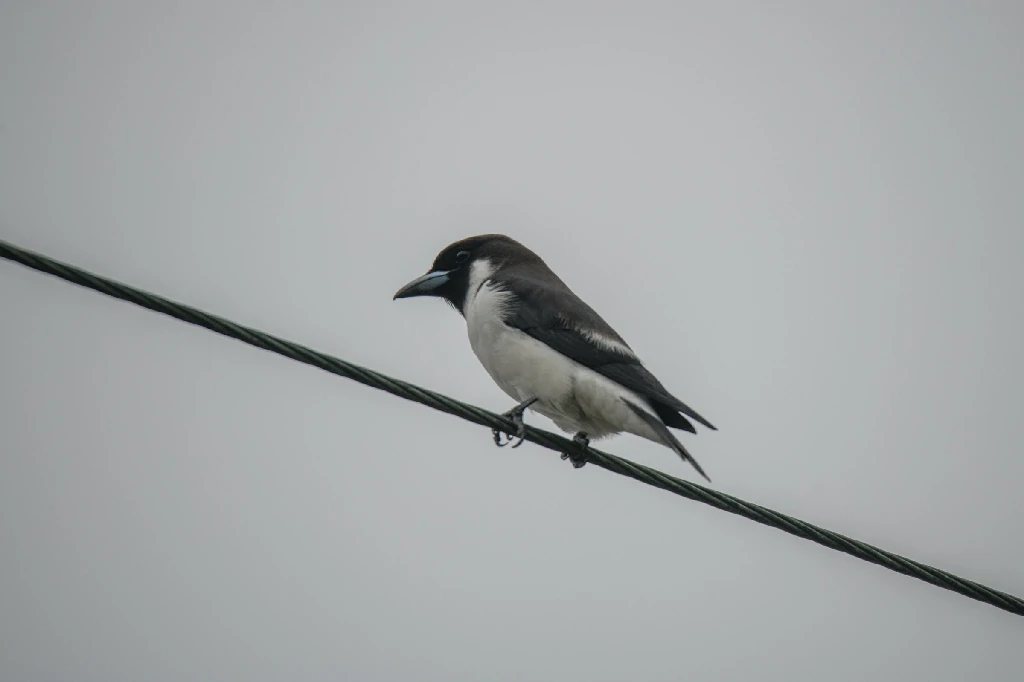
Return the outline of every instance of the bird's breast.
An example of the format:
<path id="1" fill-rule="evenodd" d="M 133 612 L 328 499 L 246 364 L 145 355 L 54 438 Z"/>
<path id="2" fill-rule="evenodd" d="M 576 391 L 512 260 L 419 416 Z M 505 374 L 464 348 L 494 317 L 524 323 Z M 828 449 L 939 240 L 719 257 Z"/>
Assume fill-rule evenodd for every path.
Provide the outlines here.
<path id="1" fill-rule="evenodd" d="M 471 347 L 488 374 L 505 393 L 518 402 L 531 398 L 539 399 L 532 409 L 552 419 L 559 427 L 568 432 L 585 431 L 596 437 L 625 430 L 649 438 L 648 427 L 629 410 L 622 397 L 647 409 L 647 404 L 643 399 L 594 371 L 583 366 L 525 333 L 504 323 L 507 306 L 515 304 L 510 295 L 486 283 L 468 301 L 464 310 Z"/>
<path id="2" fill-rule="evenodd" d="M 544 402 L 557 403 L 570 393 L 575 363 L 523 332 L 506 324 L 503 319 L 508 306 L 512 304 L 511 295 L 485 282 L 468 302 L 465 310 L 468 335 L 472 349 L 487 372 L 503 391 L 518 402 L 533 396 Z"/>

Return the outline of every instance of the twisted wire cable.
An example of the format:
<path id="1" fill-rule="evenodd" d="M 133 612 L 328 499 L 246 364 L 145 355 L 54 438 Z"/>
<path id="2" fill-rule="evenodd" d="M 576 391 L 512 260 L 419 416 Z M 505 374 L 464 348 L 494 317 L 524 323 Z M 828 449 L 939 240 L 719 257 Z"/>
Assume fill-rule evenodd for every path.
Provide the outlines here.
<path id="1" fill-rule="evenodd" d="M 61 262 L 0 240 L 0 257 L 79 285 L 295 360 L 486 427 L 514 433 L 515 426 L 510 419 L 475 406 L 311 349 L 307 347 Z M 988 604 L 1018 615 L 1024 615 L 1024 600 L 1015 596 L 764 507 L 589 447 L 585 450 L 571 440 L 535 427 L 527 426 L 525 439 L 540 446 L 578 458 L 599 467 L 675 494 L 743 517 Z"/>

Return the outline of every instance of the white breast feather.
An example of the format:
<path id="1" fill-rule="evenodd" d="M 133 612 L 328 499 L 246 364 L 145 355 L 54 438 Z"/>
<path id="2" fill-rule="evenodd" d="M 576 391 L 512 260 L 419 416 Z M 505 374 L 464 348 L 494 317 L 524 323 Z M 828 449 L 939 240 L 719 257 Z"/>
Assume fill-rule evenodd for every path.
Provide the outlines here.
<path id="1" fill-rule="evenodd" d="M 513 296 L 489 280 L 496 270 L 488 260 L 478 260 L 471 265 L 468 294 L 463 308 L 471 347 L 485 369 L 499 387 L 517 403 L 531 397 L 539 398 L 532 409 L 552 419 L 559 428 L 571 433 L 582 431 L 595 438 L 624 431 L 658 442 L 662 442 L 655 432 L 623 403 L 622 397 L 652 413 L 646 400 L 596 372 L 577 363 L 523 332 L 504 324 L 503 315 Z M 588 335 L 590 340 L 631 355 L 629 349 L 614 340 L 601 336 L 596 339 Z"/>

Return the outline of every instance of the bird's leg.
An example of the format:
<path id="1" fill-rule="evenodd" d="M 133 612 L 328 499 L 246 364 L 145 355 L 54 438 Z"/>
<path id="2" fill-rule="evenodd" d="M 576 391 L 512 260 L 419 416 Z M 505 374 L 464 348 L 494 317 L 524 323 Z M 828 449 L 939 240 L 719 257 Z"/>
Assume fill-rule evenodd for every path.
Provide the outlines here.
<path id="1" fill-rule="evenodd" d="M 569 459 L 574 467 L 578 469 L 584 466 L 587 461 L 586 456 L 586 452 L 589 445 L 589 439 L 586 433 L 581 431 L 576 434 L 573 438 L 573 442 L 579 447 L 579 451 L 571 453 L 563 453 L 561 456 L 562 460 Z"/>
<path id="2" fill-rule="evenodd" d="M 526 409 L 538 400 L 535 396 L 523 401 L 513 408 L 501 415 L 512 420 L 515 425 L 516 429 L 515 433 L 504 433 L 508 440 L 503 443 L 501 437 L 503 433 L 500 429 L 492 429 L 492 432 L 495 444 L 499 447 L 503 447 L 512 443 L 514 438 L 518 438 L 518 442 L 511 446 L 515 448 L 522 444 L 525 439 L 525 425 L 523 419 L 523 414 Z"/>

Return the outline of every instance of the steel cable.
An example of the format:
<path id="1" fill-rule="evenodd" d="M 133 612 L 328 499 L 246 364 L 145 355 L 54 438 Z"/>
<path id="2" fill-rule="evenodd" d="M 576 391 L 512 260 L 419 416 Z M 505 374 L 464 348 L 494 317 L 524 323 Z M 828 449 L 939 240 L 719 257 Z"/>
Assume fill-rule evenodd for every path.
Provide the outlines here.
<path id="1" fill-rule="evenodd" d="M 511 420 L 497 414 L 263 332 L 80 269 L 0 240 L 0 256 L 34 269 L 275 353 L 484 426 L 509 431 L 514 429 Z M 592 448 L 583 451 L 571 440 L 538 428 L 527 426 L 526 440 L 557 452 L 583 456 L 588 463 L 675 494 L 746 518 L 991 605 L 1018 615 L 1024 615 L 1024 600 L 1012 595 L 775 511 Z"/>

